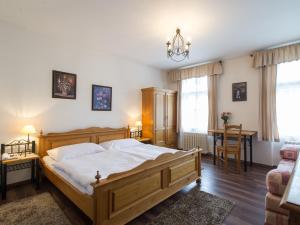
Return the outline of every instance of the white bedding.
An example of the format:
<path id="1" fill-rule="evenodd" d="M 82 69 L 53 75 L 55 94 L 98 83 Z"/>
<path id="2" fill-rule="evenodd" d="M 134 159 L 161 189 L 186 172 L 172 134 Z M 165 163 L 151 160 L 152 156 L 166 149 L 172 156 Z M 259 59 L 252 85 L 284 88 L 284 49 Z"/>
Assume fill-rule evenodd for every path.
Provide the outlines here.
<path id="1" fill-rule="evenodd" d="M 150 145 L 142 144 L 134 146 L 118 149 L 111 149 L 101 152 L 87 155 L 76 158 L 69 159 L 59 162 L 54 160 L 50 163 L 53 169 L 65 178 L 73 185 L 78 188 L 79 187 L 81 192 L 91 194 L 94 193 L 90 184 L 95 181 L 96 170 L 98 170 L 101 176 L 101 179 L 105 179 L 110 175 L 116 173 L 124 172 L 133 169 L 141 164 L 146 161 L 155 159 L 162 154 L 167 153 L 171 153 L 173 154 L 177 152 L 177 150 L 166 148 Z"/>
<path id="2" fill-rule="evenodd" d="M 142 143 L 139 145 L 135 145 L 135 146 L 118 149 L 118 151 L 125 152 L 123 153 L 128 153 L 134 156 L 142 158 L 146 160 L 153 160 L 155 159 L 162 154 L 166 153 L 170 153 L 173 154 L 177 152 L 178 152 L 178 150 L 162 147 L 148 144 L 144 144 Z"/>
<path id="3" fill-rule="evenodd" d="M 44 156 L 43 159 L 45 163 L 49 168 L 53 170 L 59 175 L 62 177 L 72 185 L 78 190 L 82 193 L 90 195 L 94 194 L 93 193 L 93 187 L 90 185 L 86 187 L 84 187 L 80 185 L 69 176 L 67 174 L 60 170 L 55 168 L 53 165 L 56 161 L 49 156 Z"/>

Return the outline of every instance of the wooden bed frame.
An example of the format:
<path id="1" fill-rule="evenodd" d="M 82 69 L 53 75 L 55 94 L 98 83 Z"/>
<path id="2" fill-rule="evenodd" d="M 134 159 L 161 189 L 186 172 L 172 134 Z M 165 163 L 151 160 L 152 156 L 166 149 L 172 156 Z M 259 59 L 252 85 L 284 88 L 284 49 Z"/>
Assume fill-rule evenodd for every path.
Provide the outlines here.
<path id="1" fill-rule="evenodd" d="M 91 184 L 94 189 L 93 195 L 83 194 L 61 176 L 47 166 L 42 159 L 43 156 L 47 155 L 46 151 L 52 148 L 73 144 L 87 142 L 100 143 L 106 141 L 125 138 L 129 137 L 127 128 L 118 129 L 110 128 L 89 128 L 62 133 L 50 133 L 46 135 L 41 134 L 39 138 L 39 154 L 41 158 L 42 165 L 45 176 L 92 220 L 95 225 L 120 225 L 128 222 L 151 208 L 175 193 L 193 181 L 200 182 L 201 176 L 201 149 L 195 149 L 188 151 L 180 151 L 175 154 L 163 154 L 155 160 L 150 160 L 145 162 L 136 168 L 126 172 L 111 175 L 106 179 L 95 179 L 95 182 Z"/>

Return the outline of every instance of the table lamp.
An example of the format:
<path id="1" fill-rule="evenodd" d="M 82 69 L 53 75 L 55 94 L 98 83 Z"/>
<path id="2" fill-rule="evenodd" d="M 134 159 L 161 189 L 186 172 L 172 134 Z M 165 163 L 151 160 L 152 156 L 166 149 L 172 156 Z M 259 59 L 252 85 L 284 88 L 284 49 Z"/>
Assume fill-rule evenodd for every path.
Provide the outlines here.
<path id="1" fill-rule="evenodd" d="M 27 125 L 23 127 L 21 131 L 23 134 L 27 134 L 28 138 L 28 144 L 30 141 L 30 134 L 35 134 L 36 132 L 36 131 L 33 125 Z"/>

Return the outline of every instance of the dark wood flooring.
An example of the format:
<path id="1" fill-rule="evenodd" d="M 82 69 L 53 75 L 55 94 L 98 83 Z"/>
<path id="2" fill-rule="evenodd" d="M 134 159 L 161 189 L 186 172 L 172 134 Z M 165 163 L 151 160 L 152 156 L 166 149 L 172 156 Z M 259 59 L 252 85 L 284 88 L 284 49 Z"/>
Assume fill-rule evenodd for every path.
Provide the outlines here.
<path id="1" fill-rule="evenodd" d="M 233 162 L 229 162 L 229 169 L 228 174 L 224 172 L 222 163 L 216 166 L 213 165 L 212 158 L 205 156 L 202 161 L 202 182 L 200 185 L 195 183 L 187 186 L 182 190 L 170 198 L 179 198 L 186 193 L 193 187 L 198 186 L 200 190 L 207 192 L 232 201 L 236 204 L 231 213 L 224 222 L 225 225 L 260 225 L 264 224 L 264 200 L 266 192 L 265 179 L 266 173 L 272 168 L 263 166 L 255 165 L 249 169 L 247 173 L 243 172 L 240 174 L 236 173 Z M 15 187 L 9 189 L 7 193 L 7 201 L 0 201 L 0 205 L 12 201 L 37 194 L 42 192 L 49 191 L 70 220 L 75 225 L 87 225 L 92 223 L 82 212 L 48 181 L 44 179 L 38 192 L 31 184 L 25 184 Z M 154 217 L 158 215 L 160 211 L 164 208 L 164 201 L 162 203 L 148 211 L 128 224 L 129 225 L 143 225 Z"/>

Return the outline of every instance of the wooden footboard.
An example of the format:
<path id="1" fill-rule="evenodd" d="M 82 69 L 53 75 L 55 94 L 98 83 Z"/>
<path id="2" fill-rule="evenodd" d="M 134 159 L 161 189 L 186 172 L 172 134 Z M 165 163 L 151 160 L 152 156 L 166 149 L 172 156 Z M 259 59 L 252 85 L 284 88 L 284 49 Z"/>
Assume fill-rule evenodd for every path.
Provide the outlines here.
<path id="1" fill-rule="evenodd" d="M 201 177 L 201 150 L 195 149 L 188 152 L 179 152 L 174 155 L 169 154 L 163 155 L 154 161 L 148 161 L 131 171 L 110 176 L 106 179 L 94 184 L 94 198 L 95 202 L 94 213 L 94 224 L 99 225 L 112 225 L 125 224 L 175 193 L 187 185 L 194 181 L 200 181 Z"/>

